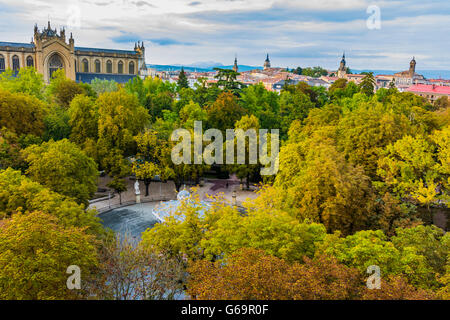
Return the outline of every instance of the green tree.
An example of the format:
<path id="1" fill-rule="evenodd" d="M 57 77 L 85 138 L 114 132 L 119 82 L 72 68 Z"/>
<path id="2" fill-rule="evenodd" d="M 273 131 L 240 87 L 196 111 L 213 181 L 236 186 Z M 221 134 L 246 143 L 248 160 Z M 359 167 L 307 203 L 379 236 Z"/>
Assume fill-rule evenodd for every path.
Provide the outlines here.
<path id="1" fill-rule="evenodd" d="M 52 78 L 49 84 L 46 89 L 46 94 L 49 101 L 53 102 L 66 109 L 68 108 L 73 98 L 77 95 L 86 93 L 82 86 L 78 84 L 74 81 L 65 77 L 65 72 L 62 68 L 53 73 Z"/>
<path id="2" fill-rule="evenodd" d="M 243 108 L 239 105 L 236 97 L 230 92 L 222 92 L 218 97 L 216 101 L 211 105 L 207 107 L 208 121 L 209 127 L 221 130 L 224 132 L 227 129 L 235 128 L 234 127 L 235 122 L 240 119 L 244 112 Z"/>
<path id="3" fill-rule="evenodd" d="M 439 198 L 448 199 L 448 178 L 450 174 L 448 162 L 448 147 L 450 139 L 449 128 L 439 133 L 437 131 L 435 136 L 441 143 L 442 148 L 438 154 L 436 151 L 436 145 L 421 137 L 416 137 L 406 136 L 387 147 L 384 157 L 379 160 L 378 174 L 384 179 L 384 186 L 400 197 L 405 197 L 417 202 L 428 207 Z"/>
<path id="4" fill-rule="evenodd" d="M 97 78 L 96 78 L 91 81 L 90 85 L 97 95 L 99 95 L 106 92 L 110 92 L 117 91 L 119 87 L 117 83 L 113 80 L 104 80 Z"/>
<path id="5" fill-rule="evenodd" d="M 245 87 L 243 83 L 237 81 L 237 76 L 241 74 L 231 69 L 227 69 L 215 68 L 213 69 L 218 72 L 217 73 L 215 77 L 217 80 L 217 86 L 222 89 L 226 91 L 229 91 L 236 95 L 240 95 L 242 89 Z"/>
<path id="6" fill-rule="evenodd" d="M 43 136 L 43 140 L 47 141 L 52 140 L 56 141 L 69 138 L 71 132 L 71 128 L 69 124 L 70 118 L 68 111 L 64 108 L 57 105 L 53 105 L 47 114 L 44 119 L 45 129 Z"/>
<path id="7" fill-rule="evenodd" d="M 180 90 L 183 88 L 189 88 L 189 85 L 187 77 L 183 67 L 182 67 L 178 77 L 177 84 L 178 90 Z"/>
<path id="8" fill-rule="evenodd" d="M 114 176 L 112 180 L 107 184 L 108 187 L 113 189 L 115 192 L 119 194 L 119 198 L 120 204 L 121 206 L 122 202 L 121 194 L 127 190 L 126 180 L 118 176 Z"/>
<path id="9" fill-rule="evenodd" d="M 107 172 L 120 171 L 124 164 L 123 157 L 134 155 L 136 152 L 136 144 L 134 137 L 147 125 L 149 118 L 147 111 L 143 107 L 139 105 L 138 99 L 134 96 L 121 89 L 116 92 L 104 93 L 97 99 L 96 104 L 98 107 L 99 120 L 98 125 L 99 134 L 98 145 L 98 151 L 102 166 Z"/>
<path id="10" fill-rule="evenodd" d="M 336 150 L 334 146 L 311 139 L 297 143 L 290 143 L 281 148 L 279 171 L 275 180 L 274 187 L 279 195 L 275 197 L 261 195 L 270 203 L 274 203 L 275 206 L 285 210 L 302 220 L 307 219 L 324 224 L 328 231 L 340 230 L 345 233 L 349 234 L 367 227 L 373 215 L 374 194 L 369 179 L 360 167 L 354 167 L 346 161 L 343 155 Z"/>
<path id="11" fill-rule="evenodd" d="M 54 191 L 73 198 L 79 203 L 87 204 L 97 189 L 97 179 L 98 175 L 97 166 L 93 159 L 88 157 L 73 143 L 65 139 L 57 142 L 52 141 L 46 142 L 40 145 L 32 145 L 22 151 L 23 155 L 29 166 L 26 173 L 34 180 Z"/>
<path id="12" fill-rule="evenodd" d="M 9 130 L 19 135 L 24 134 L 32 134 L 38 136 L 42 135 L 44 128 L 44 119 L 46 112 L 44 104 L 36 98 L 23 93 L 13 93 L 0 88 L 0 128 L 5 127 Z"/>
<path id="13" fill-rule="evenodd" d="M 376 177 L 377 163 L 386 146 L 398 140 L 411 131 L 410 123 L 404 115 L 387 112 L 380 104 L 362 103 L 357 108 L 341 119 L 338 126 L 338 149 L 344 153 L 350 162 L 354 165 L 359 165 L 363 166 L 367 175 L 373 178 Z"/>
<path id="14" fill-rule="evenodd" d="M 89 228 L 85 231 L 92 234 L 98 235 L 103 233 L 103 228 L 99 222 L 99 218 L 96 217 L 97 212 L 91 209 L 85 210 L 84 205 L 78 204 L 72 199 L 56 193 L 24 176 L 18 171 L 9 168 L 0 172 L 0 218 L 5 217 L 9 217 L 14 214 L 28 214 L 34 211 L 40 211 L 51 215 L 57 217 L 60 223 L 65 226 L 73 226 L 83 228 Z"/>
<path id="15" fill-rule="evenodd" d="M 250 143 L 255 143 L 255 145 L 259 143 L 259 122 L 257 118 L 253 115 L 250 116 L 244 115 L 240 120 L 236 122 L 235 127 L 235 131 L 240 129 L 243 131 L 238 131 L 234 140 L 233 149 L 236 144 L 238 140 L 245 141 L 244 150 L 239 150 L 239 152 L 245 152 L 244 153 L 245 160 L 243 164 L 238 164 L 237 154 L 238 152 L 235 152 L 235 158 L 234 165 L 229 165 L 230 171 L 237 174 L 235 175 L 240 179 L 242 184 L 243 179 L 246 179 L 246 186 L 248 190 L 250 187 L 250 180 L 253 176 L 258 175 L 260 167 L 259 163 L 253 164 L 250 163 Z M 245 133 L 248 130 L 255 130 L 256 134 L 256 141 L 251 142 L 250 139 L 245 137 Z"/>
<path id="16" fill-rule="evenodd" d="M 59 224 L 57 219 L 51 215 L 36 211 L 27 215 L 17 214 L 0 227 L 0 299 L 35 300 L 72 299 L 81 297 L 74 292 L 78 290 L 69 290 L 66 285 L 67 276 L 66 269 L 73 264 L 79 267 L 83 278 L 83 282 L 87 282 L 93 270 L 97 264 L 97 254 L 94 237 L 85 234 L 81 228 L 69 227 L 64 227 Z"/>
<path id="17" fill-rule="evenodd" d="M 4 72 L 0 74 L 0 87 L 14 93 L 22 93 L 33 96 L 38 99 L 42 100 L 43 98 L 44 86 L 43 75 L 37 72 L 35 68 L 32 67 L 20 68 L 16 76 L 13 71 L 9 69 Z"/>
<path id="18" fill-rule="evenodd" d="M 198 104 L 192 101 L 191 101 L 181 109 L 179 113 L 179 123 L 180 127 L 187 129 L 194 129 L 194 123 L 195 121 L 199 121 L 206 122 L 208 118 L 208 115 L 206 111 L 201 108 Z"/>
<path id="19" fill-rule="evenodd" d="M 412 246 L 400 248 L 397 248 L 386 236 L 381 230 L 374 231 L 370 230 L 356 232 L 355 234 L 341 239 L 338 234 L 329 235 L 324 239 L 323 248 L 318 247 L 319 252 L 323 250 L 326 254 L 334 256 L 342 263 L 350 267 L 354 267 L 360 270 L 361 274 L 366 274 L 368 267 L 372 265 L 379 266 L 382 275 L 386 276 L 393 275 L 398 275 L 406 277 L 410 283 L 415 286 L 427 289 L 436 287 L 437 283 L 433 276 L 433 269 L 428 265 L 426 257 L 419 252 L 418 248 Z"/>
<path id="20" fill-rule="evenodd" d="M 362 93 L 368 96 L 370 96 L 374 95 L 375 88 L 376 86 L 376 82 L 372 72 L 368 72 L 362 80 L 359 86 Z"/>
<path id="21" fill-rule="evenodd" d="M 70 140 L 78 144 L 78 145 L 82 145 L 89 139 L 97 142 L 98 136 L 98 122 L 99 116 L 98 111 L 98 107 L 93 99 L 83 95 L 77 95 L 72 101 L 68 110 L 68 113 L 70 117 L 69 124 L 71 127 L 71 131 Z"/>

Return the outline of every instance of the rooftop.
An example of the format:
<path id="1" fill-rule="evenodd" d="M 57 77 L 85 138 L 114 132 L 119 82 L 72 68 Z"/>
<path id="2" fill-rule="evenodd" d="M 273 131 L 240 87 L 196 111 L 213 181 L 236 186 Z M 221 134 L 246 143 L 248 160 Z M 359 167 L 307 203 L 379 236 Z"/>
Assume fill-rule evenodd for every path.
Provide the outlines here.
<path id="1" fill-rule="evenodd" d="M 107 49 L 96 48 L 82 47 L 75 47 L 75 51 L 83 51 L 105 53 L 115 53 L 132 54 L 136 54 L 136 52 L 132 50 L 125 50 Z"/>
<path id="2" fill-rule="evenodd" d="M 15 47 L 22 48 L 20 47 L 29 48 L 33 48 L 35 47 L 34 43 L 25 43 L 7 42 L 0 42 L 0 47 L 3 46 Z"/>
<path id="3" fill-rule="evenodd" d="M 412 92 L 433 93 L 438 94 L 450 95 L 450 87 L 448 86 L 424 85 L 426 84 L 415 84 L 417 85 L 410 86 L 407 90 L 407 91 Z"/>

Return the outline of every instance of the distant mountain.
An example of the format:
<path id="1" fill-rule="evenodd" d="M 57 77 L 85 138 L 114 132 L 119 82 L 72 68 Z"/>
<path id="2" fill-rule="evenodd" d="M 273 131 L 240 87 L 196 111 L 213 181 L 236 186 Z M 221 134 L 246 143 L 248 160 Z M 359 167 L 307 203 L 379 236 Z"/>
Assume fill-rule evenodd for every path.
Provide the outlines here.
<path id="1" fill-rule="evenodd" d="M 163 65 L 147 64 L 148 67 L 156 69 L 158 71 L 179 71 L 183 67 L 185 71 L 192 72 L 206 72 L 213 71 L 215 67 L 217 67 L 225 69 L 232 69 L 233 65 L 226 66 L 222 65 L 218 66 L 214 66 L 211 65 L 207 67 L 200 67 L 202 66 L 192 64 L 187 66 L 183 66 L 178 64 L 170 65 Z M 243 72 L 256 69 L 262 69 L 262 67 L 258 67 L 245 65 L 238 65 L 239 71 Z"/>
<path id="2" fill-rule="evenodd" d="M 192 72 L 208 72 L 212 70 L 213 69 L 209 69 L 194 67 L 185 66 L 177 65 L 163 65 L 147 64 L 147 67 L 150 68 L 156 69 L 158 71 L 179 71 L 183 67 L 185 71 Z"/>
<path id="3" fill-rule="evenodd" d="M 197 62 L 187 65 L 189 67 L 207 69 L 211 69 L 215 67 L 223 67 L 223 64 L 218 62 L 210 61 L 206 61 L 204 62 Z"/>
<path id="4" fill-rule="evenodd" d="M 435 79 L 440 79 L 438 78 L 446 79 L 450 79 L 450 70 L 416 70 L 417 74 L 421 74 L 426 77 L 424 78 Z M 354 73 L 369 72 L 373 72 L 375 76 L 376 75 L 381 75 L 379 74 L 388 75 L 393 75 L 393 74 L 404 70 L 363 70 L 351 69 L 351 72 Z"/>

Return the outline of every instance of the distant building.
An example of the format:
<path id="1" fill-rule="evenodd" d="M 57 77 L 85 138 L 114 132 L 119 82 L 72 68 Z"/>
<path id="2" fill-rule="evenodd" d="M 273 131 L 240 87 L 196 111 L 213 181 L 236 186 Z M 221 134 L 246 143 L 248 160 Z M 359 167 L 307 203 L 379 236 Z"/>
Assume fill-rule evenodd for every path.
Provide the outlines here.
<path id="1" fill-rule="evenodd" d="M 366 75 L 364 74 L 346 74 L 345 78 L 349 81 L 351 81 L 357 84 L 360 84 L 362 80 Z"/>
<path id="2" fill-rule="evenodd" d="M 450 99 L 450 87 L 448 86 L 438 86 L 434 85 L 416 84 L 406 89 L 406 92 L 410 92 L 422 97 L 426 98 L 428 101 L 433 102 L 443 96 L 449 97 Z"/>
<path id="3" fill-rule="evenodd" d="M 322 79 L 315 78 L 311 78 L 309 79 L 308 79 L 307 83 L 309 86 L 316 87 L 320 86 L 324 87 L 328 89 L 330 86 L 330 84 L 326 81 Z"/>
<path id="4" fill-rule="evenodd" d="M 267 70 L 271 68 L 271 64 L 270 62 L 269 55 L 268 53 L 265 61 L 264 64 L 264 70 Z"/>
<path id="5" fill-rule="evenodd" d="M 236 55 L 234 62 L 233 70 L 236 72 L 238 72 L 238 70 L 237 57 Z"/>
<path id="6" fill-rule="evenodd" d="M 47 27 L 40 31 L 35 24 L 34 31 L 34 36 L 31 43 L 0 42 L 0 73 L 7 69 L 11 69 L 16 72 L 25 67 L 35 67 L 37 71 L 43 75 L 45 81 L 49 82 L 53 73 L 59 69 L 64 69 L 67 78 L 81 82 L 89 82 L 95 78 L 114 80 L 121 83 L 126 82 L 130 79 L 139 75 L 141 70 L 144 74 L 146 69 L 145 58 L 145 51 L 144 44 L 135 44 L 134 50 L 122 50 L 75 47 L 75 42 L 71 33 L 67 43 L 64 28 L 60 30 L 59 35 L 56 29 L 51 29 L 49 21 Z"/>
<path id="7" fill-rule="evenodd" d="M 287 85 L 294 85 L 298 84 L 300 80 L 295 80 L 290 79 L 286 80 L 281 80 L 274 83 L 273 83 L 272 87 L 272 91 L 279 92 Z"/>
<path id="8" fill-rule="evenodd" d="M 381 88 L 389 88 L 394 79 L 394 76 L 392 75 L 377 75 L 376 77 L 375 75 L 376 84 L 376 88 L 377 90 Z"/>
<path id="9" fill-rule="evenodd" d="M 424 82 L 425 80 L 424 76 L 416 73 L 415 71 L 416 63 L 414 56 L 410 63 L 410 67 L 409 70 L 404 71 L 400 72 L 394 74 L 395 82 L 396 87 L 401 91 L 403 91 L 412 85 L 417 83 Z"/>
<path id="10" fill-rule="evenodd" d="M 345 58 L 345 52 L 344 52 L 341 60 L 339 68 L 337 72 L 337 74 L 338 78 L 345 78 L 347 73 L 346 63 Z"/>

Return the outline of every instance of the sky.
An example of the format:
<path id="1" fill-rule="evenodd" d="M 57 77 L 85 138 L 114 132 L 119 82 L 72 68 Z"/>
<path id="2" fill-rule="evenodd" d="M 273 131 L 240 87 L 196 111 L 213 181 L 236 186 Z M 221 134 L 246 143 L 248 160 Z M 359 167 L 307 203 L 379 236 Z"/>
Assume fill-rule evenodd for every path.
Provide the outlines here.
<path id="1" fill-rule="evenodd" d="M 146 49 L 146 62 L 152 64 L 176 64 L 187 65 L 216 62 L 231 66 L 237 54 L 239 64 L 257 66 L 262 65 L 268 52 L 273 67 L 321 66 L 330 69 L 336 69 L 345 50 L 348 67 L 357 69 L 407 70 L 412 56 L 417 60 L 417 70 L 450 70 L 450 0 L 390 0 L 380 1 L 358 0 L 89 0 L 47 0 L 0 0 L 0 41 L 31 42 L 35 22 L 41 30 L 50 18 L 52 28 L 66 27 L 66 32 L 73 32 L 76 46 L 133 50 L 135 41 L 144 41 Z"/>

